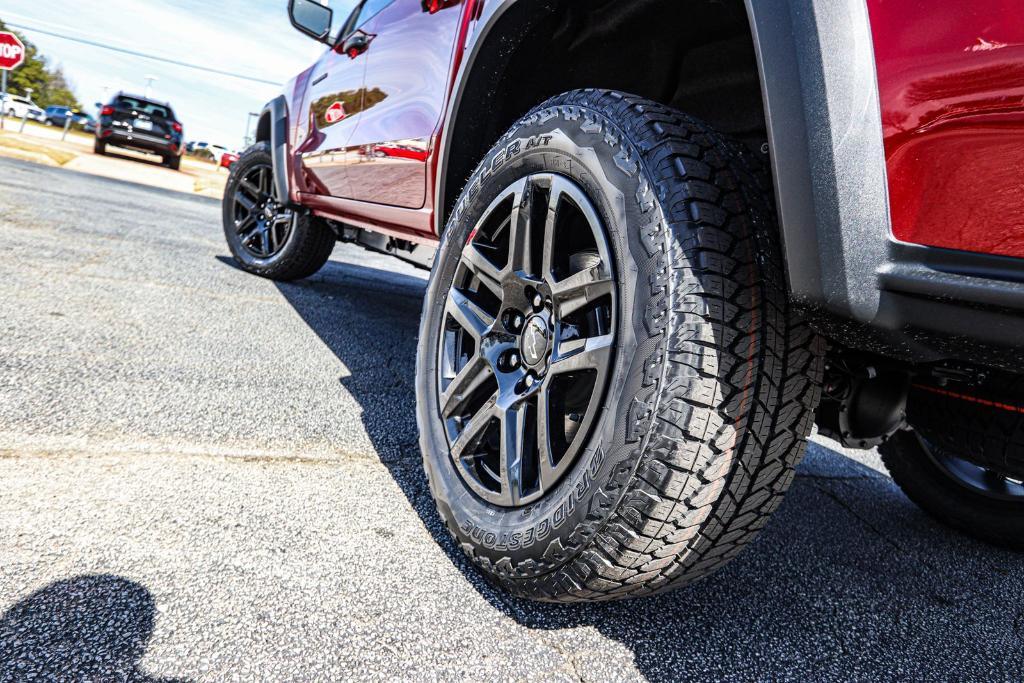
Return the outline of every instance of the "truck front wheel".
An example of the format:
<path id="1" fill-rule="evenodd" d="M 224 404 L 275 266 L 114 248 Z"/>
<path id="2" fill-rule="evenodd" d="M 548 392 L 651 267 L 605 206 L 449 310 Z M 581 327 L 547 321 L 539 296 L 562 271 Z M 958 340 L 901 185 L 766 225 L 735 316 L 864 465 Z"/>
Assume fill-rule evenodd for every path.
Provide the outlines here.
<path id="1" fill-rule="evenodd" d="M 598 600 L 649 594 L 689 583 L 720 567 L 752 541 L 781 500 L 801 456 L 819 394 L 824 342 L 792 311 L 786 293 L 770 186 L 755 154 L 687 115 L 635 96 L 605 91 L 574 91 L 549 100 L 515 124 L 486 156 L 467 184 L 451 216 L 432 272 L 419 337 L 417 387 L 421 449 L 437 509 L 460 546 L 489 577 L 519 596 L 551 601 Z"/>

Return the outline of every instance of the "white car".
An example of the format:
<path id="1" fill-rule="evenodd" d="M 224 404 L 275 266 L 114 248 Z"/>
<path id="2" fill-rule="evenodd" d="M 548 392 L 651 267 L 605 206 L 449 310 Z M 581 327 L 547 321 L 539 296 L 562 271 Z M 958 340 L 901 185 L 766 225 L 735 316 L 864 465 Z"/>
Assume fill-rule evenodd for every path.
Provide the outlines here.
<path id="1" fill-rule="evenodd" d="M 3 110 L 7 116 L 19 119 L 27 115 L 30 120 L 42 122 L 45 118 L 45 114 L 42 108 L 37 105 L 29 98 L 8 93 L 0 97 L 2 104 Z"/>

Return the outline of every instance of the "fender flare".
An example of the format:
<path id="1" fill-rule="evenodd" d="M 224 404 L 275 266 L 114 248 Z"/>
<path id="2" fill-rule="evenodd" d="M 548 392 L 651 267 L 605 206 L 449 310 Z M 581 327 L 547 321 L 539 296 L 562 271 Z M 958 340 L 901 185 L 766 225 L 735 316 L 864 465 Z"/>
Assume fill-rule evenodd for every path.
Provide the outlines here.
<path id="1" fill-rule="evenodd" d="M 890 259 L 891 247 L 887 184 L 880 107 L 869 18 L 864 0 L 744 0 L 758 64 L 779 221 L 791 295 L 797 304 L 869 324 L 877 317 L 880 303 L 879 272 Z M 498 0 L 487 5 L 473 32 L 452 88 L 449 113 L 444 124 L 435 189 L 435 230 L 439 236 L 444 230 L 445 195 L 454 126 L 459 117 L 468 76 L 507 11 L 519 0 Z"/>
<path id="2" fill-rule="evenodd" d="M 290 193 L 288 179 L 287 121 L 288 113 L 287 101 L 284 95 L 279 95 L 264 106 L 257 124 L 257 141 L 266 140 L 270 141 L 271 151 L 275 199 L 280 203 L 290 203 Z"/>
<path id="3" fill-rule="evenodd" d="M 878 86 L 870 22 L 865 0 L 745 0 L 760 73 L 779 221 L 791 295 L 796 303 L 864 323 L 873 323 L 878 316 L 881 298 L 879 273 L 889 261 L 892 246 L 886 170 Z"/>

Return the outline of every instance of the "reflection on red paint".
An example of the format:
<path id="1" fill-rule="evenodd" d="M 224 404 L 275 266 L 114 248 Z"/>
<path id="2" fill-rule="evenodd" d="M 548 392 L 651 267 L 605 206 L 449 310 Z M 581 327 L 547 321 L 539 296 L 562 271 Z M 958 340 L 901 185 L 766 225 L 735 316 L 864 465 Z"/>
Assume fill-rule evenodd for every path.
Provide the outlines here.
<path id="1" fill-rule="evenodd" d="M 940 2 L 869 0 L 880 93 L 894 237 L 903 241 L 940 247 L 1024 257 L 1024 89 L 1024 25 L 1018 0 L 944 0 Z"/>
<path id="2" fill-rule="evenodd" d="M 425 148 L 417 148 L 412 146 L 392 145 L 374 145 L 371 151 L 376 155 L 382 157 L 387 157 L 409 159 L 422 162 L 426 161 L 429 155 L 429 151 Z"/>

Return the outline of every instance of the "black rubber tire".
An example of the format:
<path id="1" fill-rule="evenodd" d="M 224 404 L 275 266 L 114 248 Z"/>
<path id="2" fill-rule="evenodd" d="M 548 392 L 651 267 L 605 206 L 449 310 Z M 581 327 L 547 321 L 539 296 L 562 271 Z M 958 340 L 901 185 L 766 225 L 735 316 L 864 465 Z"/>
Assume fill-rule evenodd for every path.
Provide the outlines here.
<path id="1" fill-rule="evenodd" d="M 94 153 L 98 155 L 104 155 L 106 148 L 106 143 L 102 141 L 97 137 L 94 141 Z"/>
<path id="2" fill-rule="evenodd" d="M 175 171 L 180 170 L 181 157 L 177 155 L 172 155 L 164 158 L 165 163 L 168 168 Z"/>
<path id="3" fill-rule="evenodd" d="M 994 470 L 1024 480 L 1024 376 L 989 370 L 984 381 L 976 386 L 934 386 L 923 381 L 912 385 L 907 402 L 907 420 L 929 443 L 972 462 L 985 465 Z"/>
<path id="4" fill-rule="evenodd" d="M 236 261 L 241 268 L 256 275 L 279 281 L 291 281 L 311 276 L 323 267 L 332 253 L 336 240 L 334 232 L 319 219 L 307 214 L 300 214 L 284 246 L 279 252 L 268 258 L 259 258 L 249 252 L 241 245 L 234 227 L 231 202 L 238 182 L 253 164 L 272 164 L 269 143 L 264 141 L 255 144 L 245 151 L 231 168 L 226 185 L 222 208 L 223 227 L 227 243 Z"/>
<path id="5" fill-rule="evenodd" d="M 779 504 L 803 452 L 820 392 L 824 343 L 788 306 L 770 186 L 758 159 L 701 122 L 656 103 L 617 91 L 573 91 L 547 101 L 511 127 L 482 161 L 462 192 L 442 240 L 429 284 L 420 331 L 417 367 L 418 421 L 425 467 L 439 513 L 462 550 L 492 579 L 518 596 L 547 601 L 603 600 L 650 594 L 690 583 L 725 564 L 751 542 Z M 445 302 L 464 243 L 477 220 L 497 194 L 521 177 L 538 172 L 555 172 L 571 178 L 586 191 L 602 218 L 614 258 L 620 305 L 616 349 L 604 406 L 574 467 L 550 493 L 526 508 L 502 508 L 484 502 L 464 485 L 449 457 L 449 447 L 437 409 L 437 343 Z"/>
<path id="6" fill-rule="evenodd" d="M 931 458 L 913 431 L 904 431 L 896 434 L 879 448 L 883 461 L 894 481 L 915 504 L 938 521 L 980 540 L 1018 551 L 1024 551 L 1024 500 L 999 500 L 971 490 L 954 479 Z"/>

